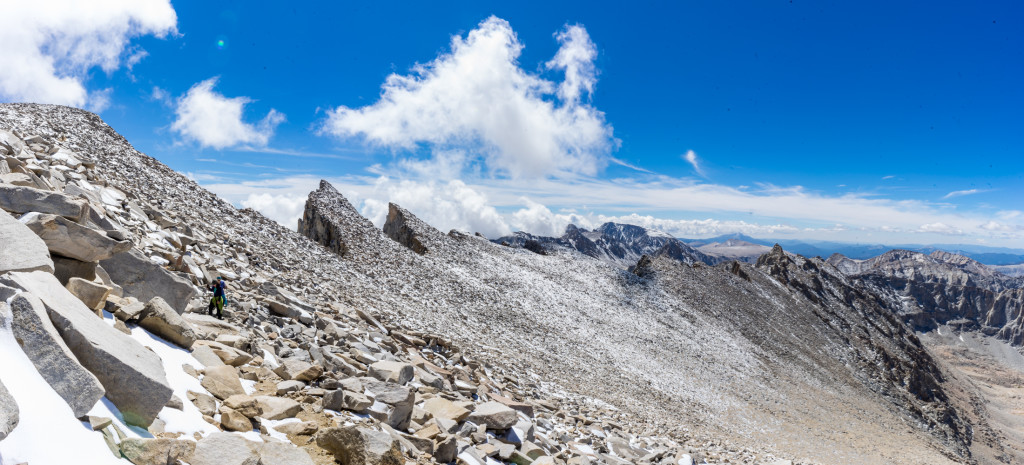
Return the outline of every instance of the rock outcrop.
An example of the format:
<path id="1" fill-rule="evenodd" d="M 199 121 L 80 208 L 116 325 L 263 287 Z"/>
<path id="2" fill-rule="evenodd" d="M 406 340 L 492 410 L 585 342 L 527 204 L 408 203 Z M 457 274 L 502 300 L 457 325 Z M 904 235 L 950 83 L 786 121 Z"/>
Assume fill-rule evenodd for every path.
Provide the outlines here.
<path id="1" fill-rule="evenodd" d="M 389 211 L 382 231 L 392 239 L 420 255 L 426 254 L 430 251 L 442 246 L 446 238 L 442 233 L 420 220 L 408 211 L 393 203 L 389 203 Z"/>
<path id="2" fill-rule="evenodd" d="M 904 250 L 894 250 L 867 260 L 855 261 L 837 254 L 829 258 L 828 262 L 877 294 L 885 296 L 897 313 L 916 330 L 929 331 L 940 325 L 948 324 L 967 330 L 978 330 L 987 335 L 991 335 L 1017 346 L 1024 346 L 1024 278 L 1003 275 L 970 258 L 941 251 L 925 254 Z"/>

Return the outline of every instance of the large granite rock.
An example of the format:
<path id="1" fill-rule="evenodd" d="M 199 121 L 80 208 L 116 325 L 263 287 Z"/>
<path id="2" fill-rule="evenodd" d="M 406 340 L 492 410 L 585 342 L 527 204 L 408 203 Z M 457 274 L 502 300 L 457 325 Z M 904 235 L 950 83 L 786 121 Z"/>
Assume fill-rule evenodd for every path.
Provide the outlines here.
<path id="1" fill-rule="evenodd" d="M 21 289 L 38 297 L 44 304 L 51 320 L 60 335 L 77 359 L 98 378 L 106 391 L 106 397 L 118 407 L 128 423 L 148 427 L 162 408 L 170 400 L 172 393 L 160 358 L 135 340 L 102 321 L 79 300 L 64 288 L 52 274 L 38 271 L 30 273 L 8 273 L 0 282 Z"/>
<path id="2" fill-rule="evenodd" d="M 55 266 L 45 242 L 29 228 L 6 212 L 0 210 L 0 237 L 3 241 L 0 251 L 0 274 L 10 271 L 41 271 L 54 272 Z"/>
<path id="3" fill-rule="evenodd" d="M 161 337 L 185 349 L 191 348 L 197 337 L 190 324 L 186 321 L 160 297 L 154 297 L 145 306 L 139 315 L 139 325 Z"/>
<path id="4" fill-rule="evenodd" d="M 408 428 L 412 413 L 415 395 L 411 389 L 390 382 L 368 381 L 364 385 L 367 392 L 372 393 L 375 402 L 369 411 L 370 415 L 398 430 L 404 430 Z"/>
<path id="5" fill-rule="evenodd" d="M 54 274 L 62 284 L 67 285 L 70 279 L 75 277 L 90 281 L 94 281 L 97 276 L 97 263 L 93 262 L 86 262 L 56 255 L 52 255 L 54 266 Z"/>
<path id="6" fill-rule="evenodd" d="M 236 395 L 244 395 L 245 392 L 242 386 L 235 368 L 227 365 L 219 366 L 208 366 L 201 381 L 201 385 L 217 398 L 224 400 Z"/>
<path id="7" fill-rule="evenodd" d="M 333 454 L 338 462 L 348 465 L 404 465 L 404 460 L 398 442 L 387 433 L 354 426 L 343 426 L 321 429 L 316 436 L 317 445 Z"/>
<path id="8" fill-rule="evenodd" d="M 108 297 L 112 291 L 110 287 L 80 278 L 76 277 L 70 279 L 64 287 L 77 297 L 89 308 L 93 310 L 99 310 L 104 308 Z"/>
<path id="9" fill-rule="evenodd" d="M 314 465 L 314 462 L 306 451 L 298 448 L 289 443 L 268 441 L 263 443 L 258 446 L 258 452 L 260 456 L 260 465 Z"/>
<path id="10" fill-rule="evenodd" d="M 94 262 L 106 259 L 116 254 L 126 251 L 131 247 L 131 243 L 127 241 L 115 241 L 102 232 L 81 225 L 64 217 L 50 214 L 40 214 L 32 212 L 19 219 L 23 223 L 43 240 L 51 253 L 87 262 Z"/>
<path id="11" fill-rule="evenodd" d="M 0 380 L 0 441 L 4 440 L 15 428 L 19 421 L 19 409 L 17 403 Z"/>
<path id="12" fill-rule="evenodd" d="M 9 300 L 12 313 L 12 332 L 24 352 L 32 362 L 38 372 L 68 404 L 77 418 L 86 414 L 104 394 L 104 389 L 99 380 L 81 364 L 65 343 L 51 322 L 43 302 L 31 294 L 19 293 Z"/>
<path id="13" fill-rule="evenodd" d="M 153 262 L 140 251 L 134 248 L 128 251 L 120 253 L 99 263 L 115 283 L 123 288 L 124 295 L 133 297 L 146 303 L 155 297 L 161 297 L 179 314 L 183 313 L 189 301 L 195 295 L 195 290 L 189 280 L 166 270 Z"/>
<path id="14" fill-rule="evenodd" d="M 15 213 L 37 212 L 62 216 L 77 221 L 81 220 L 87 212 L 88 205 L 85 200 L 60 193 L 29 187 L 0 184 L 0 209 Z"/>
<path id="15" fill-rule="evenodd" d="M 136 465 L 176 465 L 190 460 L 196 446 L 195 441 L 163 438 L 126 438 L 119 443 L 121 454 L 132 463 Z"/>
<path id="16" fill-rule="evenodd" d="M 259 465 L 260 459 L 257 450 L 257 445 L 238 435 L 227 433 L 213 433 L 196 443 L 194 453 L 189 465 Z"/>
<path id="17" fill-rule="evenodd" d="M 515 425 L 518 420 L 518 416 L 516 411 L 498 402 L 492 401 L 478 405 L 475 409 L 467 418 L 467 420 L 479 425 L 480 424 L 486 425 L 488 430 L 502 430 L 507 429 Z"/>
<path id="18" fill-rule="evenodd" d="M 261 416 L 266 419 L 271 420 L 280 420 L 294 417 L 302 410 L 301 404 L 296 401 L 291 399 L 273 396 L 256 396 L 255 398 L 262 412 Z"/>

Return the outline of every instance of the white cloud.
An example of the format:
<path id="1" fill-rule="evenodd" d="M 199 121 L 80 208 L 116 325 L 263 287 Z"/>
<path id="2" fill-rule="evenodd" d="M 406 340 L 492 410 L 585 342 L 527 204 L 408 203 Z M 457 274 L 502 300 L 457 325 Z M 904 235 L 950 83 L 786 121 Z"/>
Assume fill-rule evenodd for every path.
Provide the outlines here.
<path id="1" fill-rule="evenodd" d="M 461 181 L 455 180 L 443 184 L 431 182 L 395 181 L 382 176 L 375 183 L 373 189 L 363 203 L 361 213 L 378 226 L 382 226 L 388 213 L 388 202 L 393 202 L 405 208 L 422 220 L 444 232 L 454 229 L 472 232 L 480 232 L 489 237 L 497 237 L 511 233 L 511 229 L 494 207 L 490 205 L 486 196 Z"/>
<path id="2" fill-rule="evenodd" d="M 94 92 L 86 88 L 89 70 L 97 66 L 111 74 L 126 60 L 133 66 L 143 56 L 141 50 L 132 50 L 130 56 L 124 57 L 130 38 L 151 34 L 162 37 L 176 32 L 176 14 L 168 0 L 100 0 L 87 2 L 76 0 L 35 0 L 31 1 L 4 1 L 0 18 L 0 53 L 6 64 L 0 75 L 0 100 L 61 104 L 101 110 L 109 104 L 110 90 Z"/>
<path id="3" fill-rule="evenodd" d="M 243 112 L 245 105 L 253 101 L 247 97 L 228 98 L 212 90 L 218 79 L 214 77 L 196 84 L 184 95 L 177 100 L 175 109 L 176 119 L 170 127 L 187 139 L 195 141 L 201 145 L 219 149 L 244 144 L 263 146 L 267 144 L 277 125 L 285 120 L 285 116 L 273 109 L 256 125 L 243 121 Z M 154 88 L 153 98 L 159 98 L 161 94 Z"/>
<path id="4" fill-rule="evenodd" d="M 241 201 L 241 205 L 247 208 L 251 208 L 260 212 L 265 216 L 287 227 L 296 229 L 298 220 L 302 217 L 307 197 L 303 195 L 297 195 L 281 194 L 277 195 L 269 193 L 258 193 L 256 194 L 250 194 L 246 199 Z"/>
<path id="5" fill-rule="evenodd" d="M 683 159 L 690 163 L 696 173 L 705 178 L 705 175 L 701 167 L 700 167 L 698 158 L 696 154 L 693 150 L 689 150 L 683 155 Z"/>
<path id="6" fill-rule="evenodd" d="M 414 150 L 422 143 L 441 150 L 457 148 L 481 155 L 490 173 L 520 177 L 579 173 L 593 175 L 602 167 L 616 142 L 602 112 L 581 101 L 582 94 L 592 92 L 596 81 L 593 61 L 597 50 L 581 26 L 570 26 L 557 35 L 562 47 L 546 67 L 564 71 L 564 80 L 558 85 L 521 69 L 518 60 L 523 47 L 508 22 L 492 16 L 464 37 L 452 37 L 450 52 L 425 65 L 415 66 L 411 75 L 390 74 L 382 87 L 382 96 L 376 104 L 360 108 L 338 107 L 330 111 L 321 131 L 343 138 L 360 136 L 370 143 L 391 148 Z M 558 100 L 549 97 L 557 93 Z"/>
<path id="7" fill-rule="evenodd" d="M 961 196 L 976 194 L 984 191 L 978 189 L 970 189 L 966 190 L 960 190 L 950 192 L 941 198 L 948 199 Z"/>
<path id="8" fill-rule="evenodd" d="M 383 224 L 389 201 L 398 203 L 440 230 L 458 229 L 482 233 L 493 238 L 514 230 L 558 236 L 569 222 L 589 229 L 608 221 L 642 225 L 683 237 L 697 238 L 739 232 L 758 237 L 781 237 L 837 240 L 849 242 L 936 243 L 954 236 L 966 241 L 988 239 L 1009 246 L 1024 247 L 1024 214 L 1011 210 L 987 216 L 974 212 L 962 213 L 941 204 L 850 195 L 826 196 L 795 187 L 762 186 L 745 190 L 725 186 L 665 178 L 647 181 L 627 180 L 536 180 L 529 182 L 488 179 L 478 183 L 401 180 L 379 175 L 327 179 L 379 226 Z M 307 175 L 234 184 L 203 185 L 239 206 L 254 194 L 289 195 L 294 209 L 288 216 L 276 207 L 263 212 L 293 229 L 299 201 L 316 188 L 319 178 Z"/>
<path id="9" fill-rule="evenodd" d="M 959 235 L 964 234 L 962 230 L 950 225 L 939 222 L 936 223 L 924 224 L 920 226 L 919 231 L 929 233 L 934 233 L 946 235 Z"/>

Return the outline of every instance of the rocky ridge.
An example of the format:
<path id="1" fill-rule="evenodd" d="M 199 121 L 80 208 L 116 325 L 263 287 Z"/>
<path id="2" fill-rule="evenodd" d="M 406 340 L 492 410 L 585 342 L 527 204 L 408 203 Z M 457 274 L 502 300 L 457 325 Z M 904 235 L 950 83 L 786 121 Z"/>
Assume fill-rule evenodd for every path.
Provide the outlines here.
<path id="1" fill-rule="evenodd" d="M 728 260 L 704 254 L 666 233 L 633 225 L 608 222 L 591 231 L 584 229 L 572 224 L 568 225 L 564 234 L 560 237 L 536 236 L 522 231 L 493 240 L 493 242 L 514 247 L 525 248 L 536 253 L 544 253 L 549 249 L 574 250 L 584 255 L 624 267 L 632 266 L 644 255 L 656 256 L 667 255 L 684 263 L 690 264 L 698 262 L 713 265 Z"/>
<path id="2" fill-rule="evenodd" d="M 966 330 L 978 330 L 987 335 L 994 336 L 1017 346 L 1024 345 L 1024 278 L 1007 276 L 967 257 L 940 251 L 927 254 L 903 250 L 894 250 L 861 262 L 836 254 L 829 258 L 828 262 L 891 301 L 896 312 L 917 330 L 927 331 L 946 324 Z"/>
<path id="3" fill-rule="evenodd" d="M 97 417 L 92 427 L 105 433 L 113 453 L 138 463 L 261 461 L 265 463 L 391 463 L 457 460 L 466 463 L 775 463 L 772 452 L 808 463 L 969 463 L 971 439 L 958 412 L 949 406 L 946 380 L 898 320 L 887 320 L 870 298 L 849 290 L 845 278 L 812 260 L 790 259 L 780 251 L 757 265 L 690 266 L 664 257 L 642 259 L 638 274 L 559 250 L 543 256 L 458 232 L 440 233 L 397 207 L 391 228 L 411 233 L 390 236 L 370 223 L 327 183 L 312 193 L 299 229 L 323 245 L 291 232 L 250 210 L 238 210 L 133 148 L 93 114 L 61 106 L 1 105 L 1 137 L 21 150 L 4 154 L 13 181 L 84 200 L 89 209 L 74 222 L 133 248 L 112 255 L 144 279 L 116 279 L 104 262 L 69 261 L 35 246 L 29 269 L 4 272 L 19 287 L 37 281 L 71 292 L 72 278 L 110 289 L 97 320 L 141 343 L 154 328 L 190 328 L 196 336 L 189 349 L 161 354 L 166 377 L 189 382 L 188 393 L 177 387 L 148 427 L 153 438 L 119 437 L 135 430 Z M 204 316 L 204 299 L 186 298 L 183 307 L 169 304 L 183 284 L 195 292 L 217 275 L 229 278 L 231 301 L 226 322 Z M 207 426 L 183 431 L 172 422 L 175 410 L 197 416 Z M 157 280 L 173 314 L 155 310 L 154 297 L 141 299 Z M 422 254 L 395 240 L 410 236 L 426 246 Z M 83 291 L 75 316 L 93 315 Z M 45 238 L 6 222 L 25 241 Z M 34 291 L 9 287 L 30 301 Z M 146 331 L 142 320 L 162 317 Z M 0 420 L 13 418 L 9 409 L 0 411 Z"/>

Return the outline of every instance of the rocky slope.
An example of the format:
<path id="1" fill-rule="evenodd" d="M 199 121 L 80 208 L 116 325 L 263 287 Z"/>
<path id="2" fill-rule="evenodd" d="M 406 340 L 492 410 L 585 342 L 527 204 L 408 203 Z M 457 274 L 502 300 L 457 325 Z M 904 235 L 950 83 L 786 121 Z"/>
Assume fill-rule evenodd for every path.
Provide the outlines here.
<path id="1" fill-rule="evenodd" d="M 1007 276 L 969 258 L 941 251 L 925 254 L 903 250 L 894 250 L 867 260 L 855 261 L 837 254 L 829 258 L 830 263 L 881 295 L 888 296 L 904 319 L 916 329 L 927 331 L 946 324 L 969 330 L 978 330 L 987 335 L 995 336 L 1017 346 L 1024 343 L 1024 278 Z"/>
<path id="2" fill-rule="evenodd" d="M 578 249 L 549 249 L 542 255 L 457 232 L 441 233 L 394 205 L 383 230 L 375 228 L 326 182 L 310 195 L 298 235 L 249 210 L 236 210 L 183 176 L 137 151 L 92 113 L 58 106 L 0 105 L 7 172 L 1 185 L 9 193 L 25 187 L 0 230 L 24 246 L 0 249 L 6 307 L 3 327 L 13 329 L 18 315 L 54 325 L 31 339 L 52 349 L 32 352 L 9 332 L 0 334 L 0 377 L 19 411 L 0 396 L 1 459 L 17 463 L 40 453 L 41 419 L 70 419 L 68 434 L 86 435 L 78 443 L 136 463 L 425 463 L 457 460 L 461 463 L 787 463 L 885 463 L 932 464 L 972 462 L 976 442 L 956 384 L 940 369 L 889 305 L 825 263 L 772 251 L 755 264 L 680 262 L 686 247 L 638 259 L 632 273 L 601 260 L 581 259 Z M 152 354 L 131 376 L 151 383 L 119 383 L 98 373 L 121 358 L 118 347 L 149 348 Z M 55 359 L 65 366 L 81 365 L 81 379 L 96 379 L 88 399 L 69 401 L 66 385 L 44 375 Z M 205 299 L 193 297 L 217 275 L 229 278 L 230 301 L 226 322 L 205 316 Z M 76 258 L 60 254 L 87 247 L 95 254 Z M 84 408 L 89 416 L 90 433 L 74 417 Z M 144 391 L 115 400 L 118 391 L 132 387 Z M 25 393 L 52 393 L 47 403 Z M 44 416 L 42 407 L 57 404 L 63 407 Z"/>

